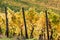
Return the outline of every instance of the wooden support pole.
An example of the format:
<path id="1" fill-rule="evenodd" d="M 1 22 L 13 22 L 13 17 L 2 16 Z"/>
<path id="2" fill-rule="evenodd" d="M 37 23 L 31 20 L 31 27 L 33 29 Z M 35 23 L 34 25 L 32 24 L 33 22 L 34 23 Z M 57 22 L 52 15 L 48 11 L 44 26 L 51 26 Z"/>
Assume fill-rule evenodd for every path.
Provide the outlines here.
<path id="1" fill-rule="evenodd" d="M 48 23 L 48 19 L 47 10 L 45 11 L 46 17 L 46 21 L 47 33 L 47 39 L 49 40 L 49 31 L 48 28 L 49 30 L 48 26 L 49 24 Z"/>
<path id="2" fill-rule="evenodd" d="M 5 11 L 6 21 L 6 36 L 9 37 L 9 32 L 8 23 L 7 12 L 7 7 L 5 7 Z"/>
<path id="3" fill-rule="evenodd" d="M 28 39 L 28 35 L 27 30 L 26 21 L 25 17 L 24 8 L 22 8 L 23 17 L 24 21 L 25 29 L 25 33 L 26 39 Z"/>

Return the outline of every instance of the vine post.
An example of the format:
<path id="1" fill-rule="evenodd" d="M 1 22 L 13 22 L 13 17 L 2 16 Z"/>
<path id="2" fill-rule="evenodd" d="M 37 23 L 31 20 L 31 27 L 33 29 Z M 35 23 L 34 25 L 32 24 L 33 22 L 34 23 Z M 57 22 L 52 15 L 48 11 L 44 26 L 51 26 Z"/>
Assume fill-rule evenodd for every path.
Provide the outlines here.
<path id="1" fill-rule="evenodd" d="M 49 26 L 48 21 L 48 14 L 46 9 L 45 11 L 46 18 L 46 22 L 47 34 L 47 40 L 49 40 L 49 27 L 48 24 Z"/>
<path id="2" fill-rule="evenodd" d="M 5 11 L 6 21 L 6 36 L 9 37 L 9 31 L 8 24 L 8 20 L 7 13 L 8 15 L 7 11 L 7 7 L 5 7 Z"/>
<path id="3" fill-rule="evenodd" d="M 28 39 L 27 27 L 26 22 L 24 10 L 24 8 L 22 8 L 23 18 L 24 20 L 25 32 L 26 39 Z"/>

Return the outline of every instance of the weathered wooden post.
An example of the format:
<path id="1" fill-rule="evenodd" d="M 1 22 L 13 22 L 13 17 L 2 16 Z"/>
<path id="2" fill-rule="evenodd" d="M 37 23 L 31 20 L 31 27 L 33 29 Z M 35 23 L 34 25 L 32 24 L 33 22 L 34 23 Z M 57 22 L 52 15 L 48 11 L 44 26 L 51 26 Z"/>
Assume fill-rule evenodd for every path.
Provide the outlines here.
<path id="1" fill-rule="evenodd" d="M 9 33 L 8 22 L 7 13 L 8 15 L 7 11 L 7 7 L 5 7 L 5 11 L 6 21 L 6 36 L 9 37 Z"/>
<path id="2" fill-rule="evenodd" d="M 28 35 L 27 30 L 26 21 L 25 17 L 24 8 L 22 8 L 23 17 L 24 21 L 25 29 L 25 33 L 26 39 L 28 39 Z"/>
<path id="3" fill-rule="evenodd" d="M 48 24 L 48 20 L 47 9 L 45 12 L 46 17 L 46 21 L 47 33 L 47 39 L 49 40 L 49 31 L 48 28 L 49 30 L 48 26 L 49 28 Z"/>

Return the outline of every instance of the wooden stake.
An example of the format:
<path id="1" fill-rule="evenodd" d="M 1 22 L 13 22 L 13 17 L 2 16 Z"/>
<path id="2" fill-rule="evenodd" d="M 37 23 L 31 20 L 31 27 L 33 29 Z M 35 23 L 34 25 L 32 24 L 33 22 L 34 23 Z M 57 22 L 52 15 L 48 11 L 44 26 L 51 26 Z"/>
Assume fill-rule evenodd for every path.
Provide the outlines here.
<path id="1" fill-rule="evenodd" d="M 5 7 L 5 11 L 6 21 L 6 36 L 9 37 L 9 32 L 8 23 L 7 12 L 7 7 Z"/>
<path id="2" fill-rule="evenodd" d="M 47 39 L 49 40 L 49 32 L 48 28 L 49 30 L 48 25 L 48 19 L 47 10 L 45 11 L 46 17 L 46 21 L 47 33 Z"/>
<path id="3" fill-rule="evenodd" d="M 25 29 L 25 33 L 26 39 L 28 39 L 28 35 L 27 30 L 26 21 L 25 17 L 24 8 L 22 8 L 23 17 L 24 21 Z"/>

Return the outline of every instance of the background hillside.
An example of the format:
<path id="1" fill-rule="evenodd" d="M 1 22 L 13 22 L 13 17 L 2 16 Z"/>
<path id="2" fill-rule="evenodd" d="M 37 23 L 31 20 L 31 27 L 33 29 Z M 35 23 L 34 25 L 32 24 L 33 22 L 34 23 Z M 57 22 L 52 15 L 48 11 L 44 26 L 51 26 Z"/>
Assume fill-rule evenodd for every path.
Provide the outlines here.
<path id="1" fill-rule="evenodd" d="M 17 11 L 18 11 L 22 8 L 20 7 L 25 7 L 25 9 L 29 9 L 28 8 L 32 7 L 36 8 L 36 11 L 40 12 L 38 11 L 43 10 L 47 8 L 52 9 L 54 11 L 59 13 L 60 9 L 60 0 L 0 0 L 0 11 L 2 12 L 3 9 L 4 11 L 4 6 L 6 6 L 6 5 L 16 12 Z"/>

